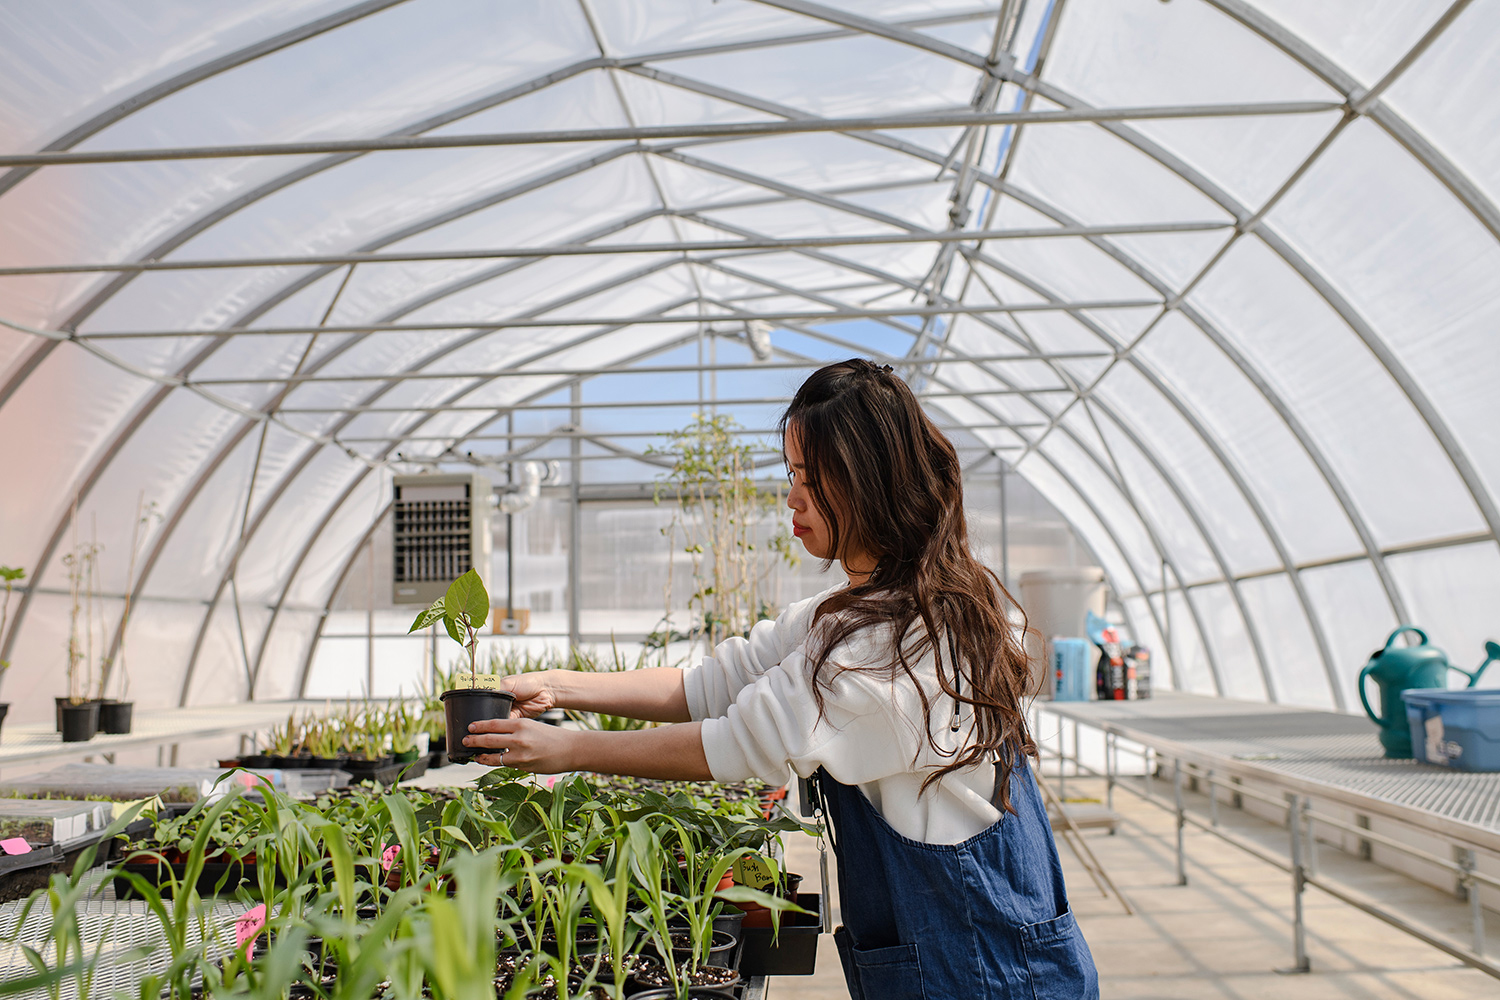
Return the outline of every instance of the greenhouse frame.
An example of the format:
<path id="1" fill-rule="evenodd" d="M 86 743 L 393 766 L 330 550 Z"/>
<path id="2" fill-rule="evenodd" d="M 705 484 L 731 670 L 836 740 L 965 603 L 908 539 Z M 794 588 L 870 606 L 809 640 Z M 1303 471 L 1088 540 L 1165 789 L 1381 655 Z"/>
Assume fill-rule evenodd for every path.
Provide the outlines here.
<path id="1" fill-rule="evenodd" d="M 495 486 L 493 598 L 530 612 L 530 637 L 556 647 L 638 645 L 683 603 L 682 552 L 670 553 L 667 441 L 700 414 L 729 418 L 768 495 L 786 486 L 778 420 L 800 382 L 821 364 L 863 356 L 900 373 L 961 454 L 976 549 L 1015 594 L 1028 569 L 1100 566 L 1112 621 L 1154 654 L 1158 689 L 1361 716 L 1361 667 L 1397 626 L 1416 624 L 1466 670 L 1500 634 L 1500 100 L 1500 2 L 1485 0 L 250 0 L 0 1 L 0 5 L 0 564 L 26 569 L 11 585 L 0 648 L 9 725 L 50 720 L 78 612 L 77 554 L 92 550 L 87 636 L 103 689 L 128 638 L 131 695 L 141 710 L 413 693 L 437 655 L 389 592 L 396 477 L 465 473 Z M 831 584 L 805 557 L 774 606 Z"/>

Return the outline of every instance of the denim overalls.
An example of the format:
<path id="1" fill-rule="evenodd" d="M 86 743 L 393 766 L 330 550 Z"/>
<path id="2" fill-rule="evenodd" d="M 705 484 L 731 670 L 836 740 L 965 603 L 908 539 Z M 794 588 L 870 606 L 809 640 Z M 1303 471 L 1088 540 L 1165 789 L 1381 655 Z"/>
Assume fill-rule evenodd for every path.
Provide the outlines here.
<path id="1" fill-rule="evenodd" d="M 1099 1000 L 1099 986 L 1093 960 L 1068 905 L 1061 868 L 1046 812 L 1026 757 L 1018 754 L 1010 786 L 1014 814 L 1002 812 L 1000 821 L 964 842 L 948 845 L 919 843 L 897 834 L 857 787 L 840 784 L 820 768 L 815 783 L 833 830 L 843 925 L 834 933 L 852 998 L 861 1000 Z M 999 767 L 993 803 L 999 804 Z"/>

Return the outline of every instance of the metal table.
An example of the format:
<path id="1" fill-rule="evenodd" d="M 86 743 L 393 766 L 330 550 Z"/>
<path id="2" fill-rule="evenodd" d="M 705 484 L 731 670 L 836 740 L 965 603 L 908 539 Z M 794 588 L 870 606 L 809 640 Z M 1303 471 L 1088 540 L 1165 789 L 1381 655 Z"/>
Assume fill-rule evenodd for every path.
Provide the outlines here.
<path id="1" fill-rule="evenodd" d="M 1171 763 L 1171 809 L 1177 817 L 1176 856 L 1178 883 L 1187 884 L 1183 830 L 1190 825 L 1227 841 L 1292 874 L 1294 967 L 1281 971 L 1309 972 L 1301 896 L 1310 884 L 1500 979 L 1500 963 L 1485 957 L 1485 920 L 1478 886 L 1500 887 L 1500 879 L 1479 870 L 1476 850 L 1500 856 L 1500 773 L 1472 773 L 1385 757 L 1373 724 L 1363 717 L 1292 707 L 1166 692 L 1144 701 L 1037 702 L 1035 709 L 1075 722 L 1074 764 L 1083 770 L 1077 749 L 1077 725 L 1087 725 L 1105 733 L 1105 773 L 1111 798 L 1116 785 L 1118 741 L 1127 740 Z M 1468 896 L 1473 938 L 1468 946 L 1411 921 L 1354 888 L 1322 877 L 1308 865 L 1316 824 L 1340 830 L 1451 871 Z M 1217 811 L 1219 790 L 1255 798 L 1287 810 L 1288 858 L 1279 857 L 1218 828 Z M 1368 829 L 1368 817 L 1378 816 L 1440 838 L 1459 848 L 1458 857 L 1442 857 Z M 1184 776 L 1209 785 L 1211 819 L 1207 823 L 1184 809 Z M 1313 808 L 1313 799 L 1351 808 L 1361 826 Z M 1145 797 L 1153 802 L 1150 763 L 1147 759 Z M 1247 780 L 1274 790 L 1274 795 L 1244 785 Z M 1060 731 L 1058 756 L 1067 759 Z"/>
<path id="2" fill-rule="evenodd" d="M 6 724 L 0 731 L 0 767 L 16 763 L 49 760 L 69 760 L 107 754 L 126 748 L 180 743 L 198 739 L 251 734 L 284 722 L 291 712 L 321 714 L 329 710 L 327 701 L 309 701 L 248 702 L 225 705 L 135 711 L 131 733 L 120 735 L 99 734 L 87 742 L 64 744 L 52 723 Z"/>
<path id="3" fill-rule="evenodd" d="M 1500 854 L 1500 773 L 1472 773 L 1384 757 L 1373 724 L 1361 716 L 1165 692 L 1154 699 L 1120 702 L 1050 702 L 1037 705 L 1042 710 L 1150 748 L 1165 757 L 1183 760 L 1219 774 L 1266 781 L 1293 792 L 1340 803 L 1365 814 L 1379 815 L 1438 833 L 1457 842 Z"/>

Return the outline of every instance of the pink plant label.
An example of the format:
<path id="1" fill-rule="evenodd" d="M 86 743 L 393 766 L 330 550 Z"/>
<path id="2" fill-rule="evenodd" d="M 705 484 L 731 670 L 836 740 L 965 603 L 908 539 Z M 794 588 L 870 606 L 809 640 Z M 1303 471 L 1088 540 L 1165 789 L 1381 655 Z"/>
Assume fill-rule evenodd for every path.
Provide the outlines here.
<path id="1" fill-rule="evenodd" d="M 382 866 L 384 870 L 390 871 L 393 867 L 400 851 L 400 845 L 391 845 L 383 851 L 382 860 Z"/>
<path id="2" fill-rule="evenodd" d="M 237 947 L 243 948 L 256 937 L 265 926 L 266 922 L 266 908 L 264 904 L 260 904 L 245 913 L 236 920 L 235 925 Z"/>
<path id="3" fill-rule="evenodd" d="M 23 855 L 31 852 L 32 849 L 28 841 L 22 837 L 17 837 L 0 840 L 0 849 L 7 855 Z"/>

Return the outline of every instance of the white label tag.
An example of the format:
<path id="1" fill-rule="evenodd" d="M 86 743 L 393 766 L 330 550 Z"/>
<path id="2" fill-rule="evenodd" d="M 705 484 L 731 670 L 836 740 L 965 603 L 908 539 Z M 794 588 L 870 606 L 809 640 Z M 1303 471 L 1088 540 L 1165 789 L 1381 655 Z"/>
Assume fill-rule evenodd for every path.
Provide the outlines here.
<path id="1" fill-rule="evenodd" d="M 1444 739 L 1444 728 L 1442 719 L 1440 715 L 1435 715 L 1424 720 L 1425 738 L 1425 755 L 1429 763 L 1434 764 L 1447 765 L 1449 761 Z"/>

